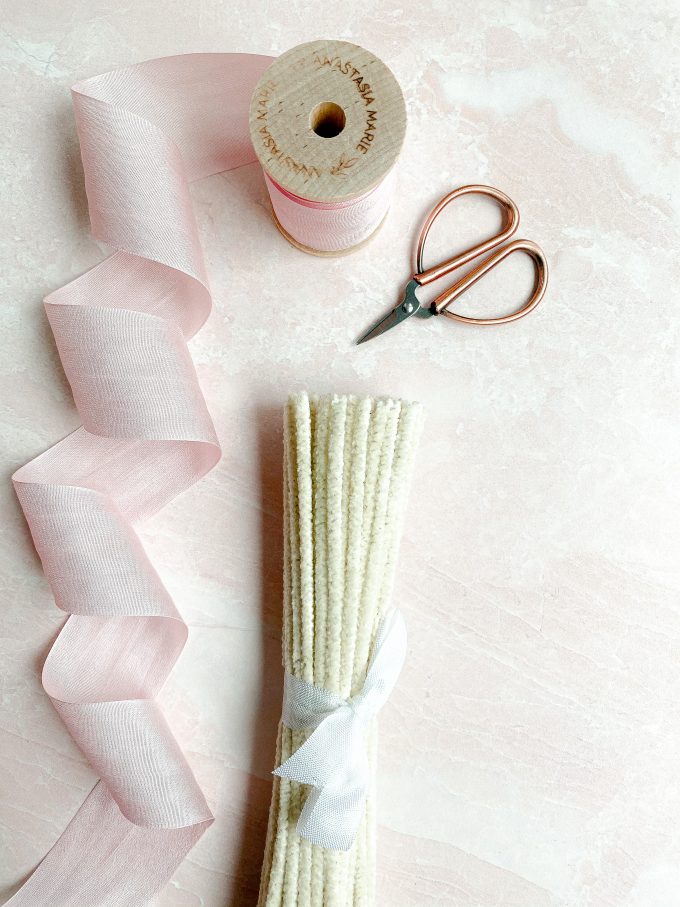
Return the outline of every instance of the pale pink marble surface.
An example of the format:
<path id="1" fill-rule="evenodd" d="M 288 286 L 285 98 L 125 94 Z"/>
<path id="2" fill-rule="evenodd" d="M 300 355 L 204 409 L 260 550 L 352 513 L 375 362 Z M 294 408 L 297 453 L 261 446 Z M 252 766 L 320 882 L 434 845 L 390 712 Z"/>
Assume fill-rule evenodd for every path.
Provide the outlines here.
<path id="1" fill-rule="evenodd" d="M 215 297 L 215 311 L 190 348 L 224 448 L 221 465 L 143 528 L 144 541 L 190 626 L 190 641 L 163 694 L 163 705 L 218 818 L 156 902 L 163 907 L 255 904 L 280 703 L 281 407 L 289 390 L 400 394 L 424 401 L 428 415 L 399 565 L 396 597 L 410 624 L 411 648 L 404 676 L 382 720 L 378 902 L 385 907 L 676 907 L 680 893 L 680 668 L 678 280 L 678 24 L 677 3 L 455 2 L 328 4 L 151 0 L 136 3 L 4 0 L 0 17 L 2 299 L 2 652 L 1 895 L 8 895 L 55 841 L 96 780 L 39 686 L 39 666 L 61 623 L 9 482 L 9 473 L 79 424 L 41 306 L 41 297 L 99 261 L 105 253 L 91 238 L 68 88 L 76 79 L 154 56 L 199 50 L 274 53 L 318 36 L 345 38 L 371 48 L 390 64 L 406 92 L 410 125 L 399 174 L 399 197 L 386 224 L 370 246 L 345 259 L 313 259 L 288 246 L 270 223 L 262 174 L 256 166 L 206 180 L 193 190 Z M 553 271 L 546 303 L 519 324 L 488 332 L 439 320 L 405 325 L 383 340 L 355 349 L 351 339 L 393 302 L 407 275 L 414 227 L 432 202 L 454 185 L 481 181 L 497 185 L 517 200 L 523 216 L 521 233 L 543 244 Z M 458 247 L 496 223 L 493 209 L 467 202 L 437 231 L 435 252 Z M 473 291 L 477 307 L 510 306 L 528 286 L 527 262 L 515 261 Z"/>

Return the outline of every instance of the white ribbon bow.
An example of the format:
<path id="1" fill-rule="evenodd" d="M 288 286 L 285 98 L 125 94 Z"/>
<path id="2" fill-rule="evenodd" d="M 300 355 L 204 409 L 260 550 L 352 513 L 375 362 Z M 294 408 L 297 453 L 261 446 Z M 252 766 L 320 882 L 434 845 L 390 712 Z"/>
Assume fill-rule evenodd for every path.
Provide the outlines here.
<path id="1" fill-rule="evenodd" d="M 395 609 L 386 614 L 379 627 L 373 653 L 362 690 L 355 696 L 346 700 L 338 695 L 297 678 L 287 672 L 284 681 L 283 724 L 292 730 L 315 729 L 305 743 L 273 773 L 278 776 L 313 786 L 297 823 L 297 833 L 317 846 L 347 851 L 352 845 L 362 816 L 370 778 L 366 734 L 371 722 L 386 702 L 395 684 L 405 659 L 407 638 L 403 616 Z"/>

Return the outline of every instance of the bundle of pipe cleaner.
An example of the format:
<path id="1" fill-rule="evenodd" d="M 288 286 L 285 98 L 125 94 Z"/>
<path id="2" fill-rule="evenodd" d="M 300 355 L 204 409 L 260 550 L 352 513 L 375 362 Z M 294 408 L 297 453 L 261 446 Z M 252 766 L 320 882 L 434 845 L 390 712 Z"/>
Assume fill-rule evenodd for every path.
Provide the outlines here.
<path id="1" fill-rule="evenodd" d="M 294 904 L 298 907 L 367 907 L 375 903 L 375 777 L 378 716 L 396 682 L 407 651 L 404 618 L 390 603 L 402 523 L 422 419 L 421 405 L 390 398 L 310 397 L 304 394 L 291 397 L 286 410 L 284 440 L 284 583 L 283 630 L 284 700 L 278 734 L 275 776 L 259 900 L 260 907 Z"/>

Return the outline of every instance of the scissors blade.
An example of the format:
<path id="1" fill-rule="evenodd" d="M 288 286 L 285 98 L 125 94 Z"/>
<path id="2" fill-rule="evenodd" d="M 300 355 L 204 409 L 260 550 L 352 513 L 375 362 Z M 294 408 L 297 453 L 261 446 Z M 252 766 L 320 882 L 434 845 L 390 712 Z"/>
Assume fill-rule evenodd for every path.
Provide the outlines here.
<path id="1" fill-rule="evenodd" d="M 401 306 L 396 307 L 374 325 L 363 335 L 356 341 L 358 345 L 376 337 L 400 323 L 398 316 Z"/>
<path id="2" fill-rule="evenodd" d="M 414 280 L 411 280 L 407 285 L 402 302 L 376 323 L 363 335 L 356 341 L 357 345 L 365 342 L 384 333 L 388 330 L 401 323 L 408 318 L 417 313 L 420 309 L 420 303 L 415 293 L 416 288 L 420 285 Z"/>

